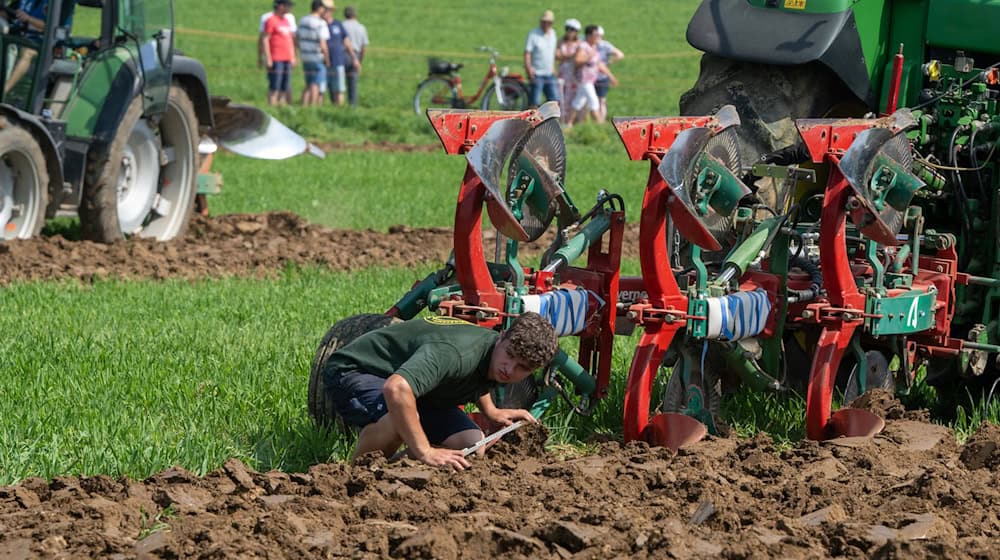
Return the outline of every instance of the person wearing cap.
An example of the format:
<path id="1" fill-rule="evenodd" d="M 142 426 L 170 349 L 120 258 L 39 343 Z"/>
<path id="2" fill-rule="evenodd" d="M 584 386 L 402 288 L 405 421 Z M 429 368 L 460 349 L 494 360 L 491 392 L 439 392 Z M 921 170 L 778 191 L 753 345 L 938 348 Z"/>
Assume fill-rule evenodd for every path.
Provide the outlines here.
<path id="1" fill-rule="evenodd" d="M 541 105 L 541 97 L 544 92 L 547 101 L 556 101 L 560 99 L 557 81 L 554 70 L 557 41 L 556 33 L 553 29 L 554 15 L 551 10 L 546 10 L 541 17 L 539 27 L 531 30 L 527 36 L 524 57 L 524 64 L 530 87 L 530 101 L 533 106 Z"/>
<path id="2" fill-rule="evenodd" d="M 556 54 L 556 59 L 559 64 L 558 70 L 561 98 L 561 112 L 564 123 L 570 111 L 569 105 L 575 96 L 577 88 L 575 58 L 580 43 L 579 32 L 582 26 L 578 19 L 570 18 L 565 21 L 565 32 L 557 47 Z"/>
<path id="3" fill-rule="evenodd" d="M 622 60 L 624 56 L 623 52 L 618 49 L 611 43 L 604 39 L 604 28 L 598 25 L 597 32 L 600 39 L 597 45 L 597 49 L 603 64 L 608 67 L 613 63 Z M 595 84 L 595 90 L 600 102 L 599 114 L 602 121 L 607 119 L 607 112 L 606 97 L 611 84 L 609 77 L 605 72 L 601 71 Z"/>
<path id="4" fill-rule="evenodd" d="M 344 20 L 342 24 L 349 38 L 358 62 L 357 66 L 351 65 L 346 67 L 347 89 L 348 103 L 353 106 L 357 106 L 357 85 L 362 63 L 365 57 L 369 40 L 366 27 L 357 20 L 356 8 L 347 5 L 344 9 Z"/>
<path id="5" fill-rule="evenodd" d="M 595 83 L 600 72 L 607 74 L 611 84 L 617 84 L 617 80 L 614 76 L 601 61 L 597 48 L 599 39 L 597 25 L 588 25 L 585 29 L 585 41 L 581 42 L 576 54 L 575 61 L 577 72 L 577 79 L 579 83 L 576 95 L 571 103 L 569 115 L 567 119 L 567 126 L 572 126 L 579 112 L 586 107 L 590 115 L 599 123 L 603 122 L 599 112 L 600 105 L 595 88 Z"/>
<path id="6" fill-rule="evenodd" d="M 289 103 L 291 98 L 291 84 L 290 80 L 291 70 L 296 64 L 294 31 L 286 16 L 290 11 L 293 5 L 292 0 L 275 0 L 273 13 L 267 20 L 261 37 L 263 49 L 264 59 L 267 69 L 269 88 L 268 102 L 272 105 L 285 104 Z"/>
<path id="7" fill-rule="evenodd" d="M 302 95 L 302 106 L 321 105 L 326 88 L 327 78 L 327 68 L 330 64 L 330 57 L 327 45 L 329 37 L 329 31 L 324 15 L 334 7 L 332 0 L 313 0 L 311 6 L 311 13 L 300 20 L 296 34 L 297 42 L 305 79 L 305 88 Z"/>

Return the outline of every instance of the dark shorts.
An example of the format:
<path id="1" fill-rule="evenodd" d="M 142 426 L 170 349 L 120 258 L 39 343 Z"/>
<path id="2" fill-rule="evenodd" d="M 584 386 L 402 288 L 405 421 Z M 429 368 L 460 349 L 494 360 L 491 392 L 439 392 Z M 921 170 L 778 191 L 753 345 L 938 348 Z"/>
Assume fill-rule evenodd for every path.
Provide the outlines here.
<path id="1" fill-rule="evenodd" d="M 269 88 L 270 91 L 290 91 L 291 85 L 290 81 L 291 71 L 291 66 L 290 62 L 276 62 L 272 63 L 272 67 L 267 73 Z"/>
<path id="2" fill-rule="evenodd" d="M 375 422 L 389 412 L 382 391 L 385 379 L 377 376 L 360 372 L 339 373 L 327 371 L 324 379 L 328 397 L 333 401 L 335 410 L 346 424 L 359 428 Z M 421 425 L 431 445 L 439 445 L 450 436 L 461 431 L 480 428 L 458 407 L 437 408 L 421 405 L 418 400 L 417 408 Z"/>
<path id="3" fill-rule="evenodd" d="M 598 98 L 604 98 L 606 97 L 610 87 L 610 79 L 606 78 L 602 79 L 598 79 L 595 83 L 595 88 Z"/>

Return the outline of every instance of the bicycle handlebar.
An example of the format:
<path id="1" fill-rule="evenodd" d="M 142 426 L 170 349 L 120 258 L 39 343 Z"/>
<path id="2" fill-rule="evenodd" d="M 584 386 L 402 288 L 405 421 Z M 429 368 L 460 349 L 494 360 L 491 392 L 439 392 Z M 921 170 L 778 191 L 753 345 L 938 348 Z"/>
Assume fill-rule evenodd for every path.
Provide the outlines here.
<path id="1" fill-rule="evenodd" d="M 492 47 L 488 46 L 480 46 L 474 50 L 481 52 L 486 52 L 490 53 L 493 58 L 498 58 L 501 53 Z"/>

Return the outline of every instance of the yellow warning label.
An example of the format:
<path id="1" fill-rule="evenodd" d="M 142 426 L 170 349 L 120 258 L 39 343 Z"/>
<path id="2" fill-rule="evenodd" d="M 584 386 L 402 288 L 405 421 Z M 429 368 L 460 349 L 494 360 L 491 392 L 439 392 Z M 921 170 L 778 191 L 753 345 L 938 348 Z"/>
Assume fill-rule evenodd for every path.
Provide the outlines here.
<path id="1" fill-rule="evenodd" d="M 797 9 L 802 10 L 806 8 L 807 0 L 785 0 L 784 4 L 784 8 L 789 9 Z"/>
<path id="2" fill-rule="evenodd" d="M 465 325 L 471 324 L 459 318 L 444 316 L 428 316 L 424 317 L 424 321 L 431 324 L 440 325 L 454 325 L 458 324 Z"/>

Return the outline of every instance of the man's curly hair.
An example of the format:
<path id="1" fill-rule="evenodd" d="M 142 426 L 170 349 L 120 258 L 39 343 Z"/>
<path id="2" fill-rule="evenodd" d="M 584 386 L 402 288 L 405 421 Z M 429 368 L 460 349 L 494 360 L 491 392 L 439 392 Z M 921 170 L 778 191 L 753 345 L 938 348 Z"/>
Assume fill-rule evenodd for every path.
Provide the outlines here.
<path id="1" fill-rule="evenodd" d="M 558 338 L 552 325 L 538 313 L 530 312 L 525 312 L 518 317 L 507 331 L 503 335 L 508 342 L 508 350 L 511 356 L 524 362 L 534 369 L 545 365 L 553 358 L 558 349 Z"/>

